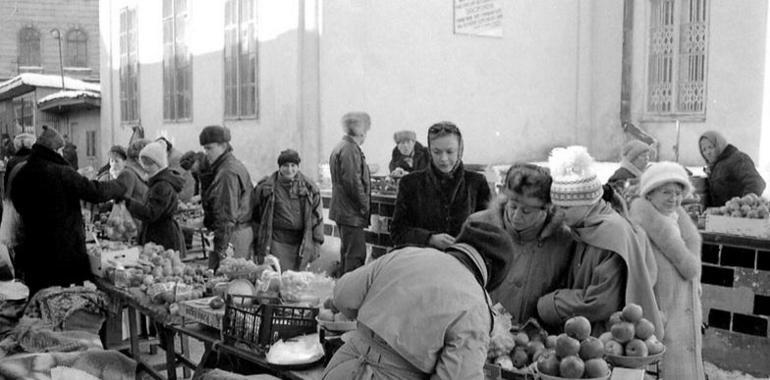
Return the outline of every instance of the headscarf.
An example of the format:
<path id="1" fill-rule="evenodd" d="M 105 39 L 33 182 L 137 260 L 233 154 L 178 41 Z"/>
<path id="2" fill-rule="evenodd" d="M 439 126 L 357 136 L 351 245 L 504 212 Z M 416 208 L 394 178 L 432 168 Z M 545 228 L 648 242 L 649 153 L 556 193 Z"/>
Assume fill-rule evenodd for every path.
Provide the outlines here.
<path id="1" fill-rule="evenodd" d="M 725 138 L 719 133 L 715 131 L 708 131 L 703 133 L 699 139 L 699 151 L 704 159 L 711 166 L 714 162 L 709 162 L 703 154 L 702 150 L 700 148 L 700 143 L 703 139 L 707 139 L 715 147 L 716 153 L 715 160 L 720 156 L 727 146 L 728 144 Z"/>
<path id="2" fill-rule="evenodd" d="M 430 154 L 431 148 L 431 143 L 434 138 L 441 137 L 448 135 L 452 135 L 457 137 L 459 143 L 458 158 L 452 170 L 448 173 L 441 173 L 435 165 L 431 152 L 430 157 L 431 166 L 436 174 L 440 173 L 447 177 L 454 177 L 455 172 L 462 167 L 462 158 L 464 145 L 462 135 L 456 124 L 447 121 L 443 121 L 430 126 L 428 132 L 428 149 Z"/>

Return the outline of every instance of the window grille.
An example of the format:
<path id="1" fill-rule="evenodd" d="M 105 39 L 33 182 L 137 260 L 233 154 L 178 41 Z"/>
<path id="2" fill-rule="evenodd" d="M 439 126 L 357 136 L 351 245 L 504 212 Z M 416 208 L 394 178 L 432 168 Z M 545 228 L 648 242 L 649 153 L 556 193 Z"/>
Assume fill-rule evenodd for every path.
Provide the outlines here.
<path id="1" fill-rule="evenodd" d="M 188 0 L 163 0 L 163 88 L 164 120 L 174 121 L 191 119 L 192 81 L 192 60 L 187 41 L 187 33 L 189 9 Z"/>
<path id="2" fill-rule="evenodd" d="M 133 123 L 139 121 L 138 88 L 138 71 L 139 69 L 137 55 L 137 28 L 136 9 L 125 8 L 121 10 L 120 15 L 120 87 L 121 121 L 124 123 Z"/>
<path id="3" fill-rule="evenodd" d="M 77 28 L 71 30 L 67 33 L 66 40 L 67 60 L 65 64 L 70 67 L 88 67 L 87 44 L 88 39 L 86 34 L 82 29 Z"/>
<path id="4" fill-rule="evenodd" d="M 256 0 L 225 0 L 225 52 L 224 57 L 225 97 L 225 117 L 257 117 L 258 90 L 257 85 L 258 45 L 256 31 Z"/>

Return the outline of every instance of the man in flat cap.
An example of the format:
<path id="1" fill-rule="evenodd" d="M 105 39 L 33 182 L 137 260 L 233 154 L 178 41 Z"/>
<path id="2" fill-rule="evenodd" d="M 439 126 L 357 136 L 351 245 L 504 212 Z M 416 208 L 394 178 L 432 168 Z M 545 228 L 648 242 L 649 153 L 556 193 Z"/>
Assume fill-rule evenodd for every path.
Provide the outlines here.
<path id="1" fill-rule="evenodd" d="M 204 226 L 214 233 L 214 250 L 209 256 L 209 268 L 216 270 L 219 266 L 220 259 L 224 258 L 229 244 L 233 245 L 235 257 L 250 258 L 253 234 L 250 222 L 251 216 L 251 200 L 252 184 L 247 169 L 232 153 L 233 149 L 229 143 L 230 139 L 229 129 L 216 125 L 205 127 L 199 137 L 199 141 L 204 150 L 208 163 L 206 170 L 200 175 L 202 186 L 201 197 L 204 210 Z"/>
<path id="2" fill-rule="evenodd" d="M 366 255 L 366 242 L 364 228 L 368 227 L 370 219 L 370 196 L 371 192 L 370 175 L 364 154 L 360 147 L 364 142 L 371 123 L 369 115 L 362 112 L 351 112 L 344 115 L 342 119 L 342 126 L 345 134 L 341 140 L 334 149 L 329 160 L 332 183 L 332 195 L 329 213 L 329 218 L 337 223 L 340 233 L 341 246 L 339 275 L 349 272 L 365 264 Z"/>

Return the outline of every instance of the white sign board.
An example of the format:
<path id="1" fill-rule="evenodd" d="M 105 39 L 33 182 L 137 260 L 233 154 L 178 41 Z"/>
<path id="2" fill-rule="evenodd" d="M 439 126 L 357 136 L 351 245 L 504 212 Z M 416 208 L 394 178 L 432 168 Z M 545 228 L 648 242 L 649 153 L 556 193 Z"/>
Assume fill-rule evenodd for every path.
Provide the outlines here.
<path id="1" fill-rule="evenodd" d="M 502 37 L 503 33 L 502 23 L 503 17 L 503 0 L 454 0 L 454 32 L 457 34 L 464 34 L 491 37 Z"/>

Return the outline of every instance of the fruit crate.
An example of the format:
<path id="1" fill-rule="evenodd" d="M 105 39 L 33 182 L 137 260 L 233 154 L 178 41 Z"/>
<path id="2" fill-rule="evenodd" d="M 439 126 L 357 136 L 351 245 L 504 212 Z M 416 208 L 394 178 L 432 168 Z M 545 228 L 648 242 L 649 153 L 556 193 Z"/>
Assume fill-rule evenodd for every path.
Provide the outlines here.
<path id="1" fill-rule="evenodd" d="M 763 239 L 770 239 L 770 219 L 758 219 L 742 218 L 719 215 L 708 214 L 706 217 L 705 230 L 707 232 L 719 233 L 733 235 L 751 237 Z"/>
<path id="2" fill-rule="evenodd" d="M 242 295 L 228 295 L 226 302 L 222 328 L 222 333 L 225 343 L 242 343 L 255 349 L 264 348 L 274 343 L 280 339 L 288 339 L 299 335 L 317 332 L 317 322 L 318 308 L 284 305 L 267 303 L 273 300 L 261 297 Z"/>
<path id="3" fill-rule="evenodd" d="M 535 379 L 534 374 L 527 368 L 519 369 L 515 369 L 511 371 L 503 369 L 498 365 L 489 363 L 485 363 L 484 368 L 485 380 L 531 380 Z"/>
<path id="4" fill-rule="evenodd" d="M 179 303 L 179 313 L 182 318 L 221 330 L 225 311 L 224 308 L 216 309 L 212 309 L 209 305 L 209 303 L 213 297 L 209 297 L 201 299 L 185 301 Z"/>

